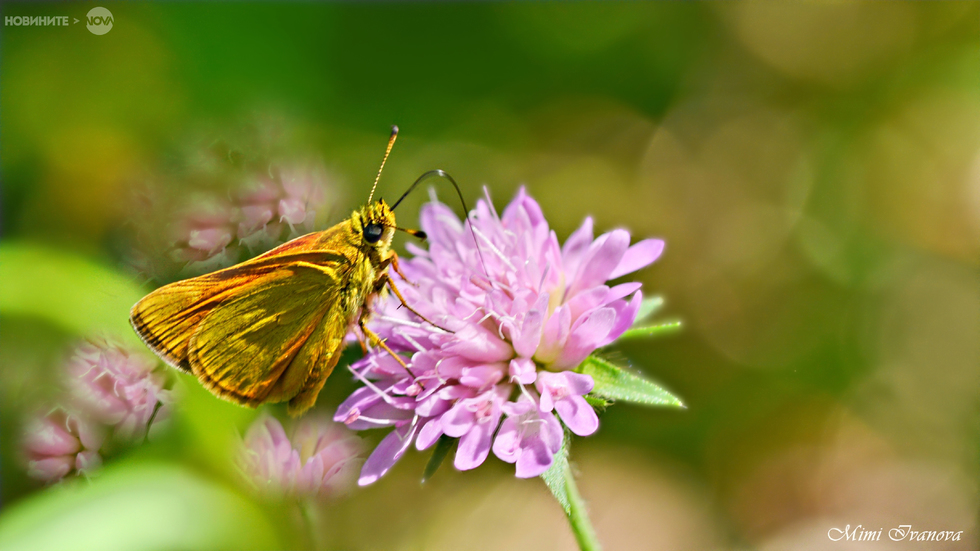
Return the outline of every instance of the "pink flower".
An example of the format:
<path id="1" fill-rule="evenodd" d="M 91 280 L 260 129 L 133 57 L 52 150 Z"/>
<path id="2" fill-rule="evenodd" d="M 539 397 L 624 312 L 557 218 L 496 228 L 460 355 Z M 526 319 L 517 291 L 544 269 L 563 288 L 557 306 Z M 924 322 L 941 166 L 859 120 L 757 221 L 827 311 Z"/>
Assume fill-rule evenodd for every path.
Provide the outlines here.
<path id="1" fill-rule="evenodd" d="M 130 439 L 145 436 L 152 417 L 154 424 L 167 418 L 172 402 L 171 391 L 164 388 L 166 376 L 157 366 L 156 360 L 147 354 L 126 348 L 102 338 L 90 340 L 78 346 L 68 363 L 69 389 L 78 404 L 97 420 L 114 428 L 115 435 Z"/>
<path id="2" fill-rule="evenodd" d="M 236 211 L 234 206 L 226 200 L 203 196 L 192 199 L 192 203 L 179 215 L 169 231 L 174 247 L 170 254 L 173 260 L 184 265 L 185 272 L 201 273 L 225 267 L 235 262 L 239 256 L 236 248 L 231 247 L 236 231 L 235 225 Z"/>
<path id="3" fill-rule="evenodd" d="M 561 447 L 563 436 L 561 426 L 554 416 L 542 410 L 532 398 L 521 396 L 516 403 L 506 403 L 508 417 L 503 423 L 493 445 L 493 452 L 502 460 L 511 463 L 516 463 L 516 477 L 527 478 L 538 476 L 547 470 L 553 462 L 553 457 Z"/>
<path id="4" fill-rule="evenodd" d="M 299 420 L 290 438 L 278 420 L 268 415 L 264 415 L 253 423 L 246 433 L 239 457 L 239 465 L 248 480 L 262 493 L 271 497 L 309 497 L 314 496 L 327 497 L 340 495 L 346 492 L 353 483 L 356 470 L 360 463 L 358 457 L 363 448 L 361 440 L 342 427 L 325 419 L 309 416 Z"/>
<path id="5" fill-rule="evenodd" d="M 540 394 L 540 410 L 547 412 L 556 410 L 564 424 L 574 433 L 581 436 L 590 435 L 598 428 L 598 419 L 593 409 L 582 397 L 593 389 L 593 382 L 590 376 L 567 371 L 558 373 L 544 372 L 540 373 L 535 384 Z"/>
<path id="6" fill-rule="evenodd" d="M 564 437 L 555 411 L 572 432 L 585 436 L 598 429 L 598 417 L 583 397 L 593 388 L 590 376 L 570 372 L 594 351 L 615 341 L 634 322 L 642 299 L 639 282 L 607 286 L 606 281 L 631 273 L 657 260 L 663 249 L 663 241 L 651 239 L 630 245 L 630 234 L 618 229 L 594 239 L 590 218 L 561 247 L 537 203 L 522 189 L 499 217 L 488 199 L 479 201 L 471 217 L 472 233 L 447 206 L 434 201 L 423 207 L 420 224 L 429 237 L 429 250 L 409 244 L 415 256 L 400 263 L 410 283 L 398 285 L 410 305 L 432 322 L 453 332 L 448 333 L 411 315 L 394 297 L 380 302 L 370 325 L 409 366 L 411 375 L 385 351 L 375 349 L 351 368 L 366 386 L 354 392 L 338 409 L 335 418 L 353 429 L 395 427 L 366 461 L 359 482 L 367 485 L 383 475 L 404 453 L 413 440 L 419 450 L 430 446 L 442 435 L 460 439 L 454 463 L 461 470 L 476 468 L 492 451 L 502 460 L 515 463 L 519 477 L 538 476 L 548 469 Z"/>
<path id="7" fill-rule="evenodd" d="M 278 204 L 278 212 L 281 221 L 287 223 L 297 235 L 315 230 L 312 224 L 316 217 L 316 210 L 325 206 L 327 195 L 327 188 L 325 184 L 328 180 L 327 174 L 321 163 L 292 163 L 281 167 L 280 176 L 283 192 Z"/>
<path id="8" fill-rule="evenodd" d="M 55 482 L 70 474 L 88 474 L 99 467 L 102 461 L 99 452 L 105 438 L 105 433 L 99 425 L 76 413 L 71 413 L 59 408 L 31 420 L 25 430 L 24 446 L 28 461 L 28 476 L 49 482 Z"/>
<path id="9" fill-rule="evenodd" d="M 217 270 L 265 252 L 290 239 L 324 228 L 328 205 L 338 206 L 339 192 L 334 177 L 316 157 L 294 152 L 297 148 L 287 143 L 288 131 L 269 130 L 269 125 L 260 123 L 238 131 L 205 132 L 185 145 L 158 170 L 142 175 L 131 205 L 131 221 L 136 231 L 127 236 L 133 249 L 126 257 L 130 266 L 145 276 L 164 282 Z"/>
<path id="10" fill-rule="evenodd" d="M 267 175 L 258 175 L 239 190 L 236 201 L 241 211 L 236 235 L 241 239 L 261 229 L 274 220 L 276 204 L 280 197 L 281 191 L 277 182 Z"/>

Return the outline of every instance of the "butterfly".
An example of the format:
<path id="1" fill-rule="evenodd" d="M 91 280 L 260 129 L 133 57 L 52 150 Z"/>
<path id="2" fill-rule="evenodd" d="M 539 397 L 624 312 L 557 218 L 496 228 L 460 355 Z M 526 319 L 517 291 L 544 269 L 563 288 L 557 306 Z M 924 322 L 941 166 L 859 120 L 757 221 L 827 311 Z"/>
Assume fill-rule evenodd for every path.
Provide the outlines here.
<path id="1" fill-rule="evenodd" d="M 401 275 L 391 242 L 396 228 L 424 240 L 424 232 L 397 228 L 393 209 L 424 179 L 433 175 L 449 178 L 463 200 L 458 187 L 449 175 L 438 169 L 423 174 L 391 208 L 382 200 L 372 201 L 377 184 L 399 129 L 393 127 L 384 158 L 367 203 L 345 220 L 324 231 L 306 234 L 235 266 L 160 287 L 135 304 L 130 315 L 131 325 L 146 345 L 167 364 L 195 376 L 213 394 L 244 406 L 255 407 L 263 403 L 288 402 L 288 413 L 295 417 L 313 406 L 322 387 L 340 358 L 348 331 L 359 327 L 361 344 L 366 347 L 363 337 L 384 349 L 409 369 L 365 324 L 370 316 L 372 301 L 390 289 L 411 312 L 428 321 L 408 305 L 389 276 L 389 266 Z"/>

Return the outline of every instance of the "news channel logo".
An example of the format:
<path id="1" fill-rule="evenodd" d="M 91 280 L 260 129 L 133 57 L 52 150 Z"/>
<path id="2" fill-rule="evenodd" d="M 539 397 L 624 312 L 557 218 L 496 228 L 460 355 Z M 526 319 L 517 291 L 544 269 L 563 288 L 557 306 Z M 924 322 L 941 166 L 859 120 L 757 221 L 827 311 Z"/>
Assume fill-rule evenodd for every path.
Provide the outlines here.
<path id="1" fill-rule="evenodd" d="M 103 35 L 109 32 L 113 26 L 113 17 L 110 11 L 103 7 L 94 7 L 86 14 L 86 25 L 88 30 L 95 35 Z"/>

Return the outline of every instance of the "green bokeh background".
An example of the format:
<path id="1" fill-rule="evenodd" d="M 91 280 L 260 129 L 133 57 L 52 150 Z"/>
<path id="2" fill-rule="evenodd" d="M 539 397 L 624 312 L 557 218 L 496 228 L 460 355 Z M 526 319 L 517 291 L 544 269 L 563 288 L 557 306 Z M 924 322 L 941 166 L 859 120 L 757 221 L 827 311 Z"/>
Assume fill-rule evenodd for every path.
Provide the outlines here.
<path id="1" fill-rule="evenodd" d="M 454 175 L 471 205 L 487 186 L 499 209 L 521 184 L 538 200 L 562 240 L 590 214 L 600 231 L 620 227 L 668 241 L 663 259 L 638 274 L 646 291 L 666 297 L 665 315 L 685 321 L 684 331 L 656 341 L 627 343 L 613 353 L 684 398 L 685 412 L 616 405 L 602 415 L 599 434 L 573 442 L 572 455 L 601 540 L 611 549 L 792 549 L 833 547 L 826 531 L 847 525 L 964 531 L 963 541 L 938 544 L 932 549 L 973 549 L 977 546 L 978 378 L 980 355 L 980 4 L 976 2 L 514 3 L 103 3 L 115 17 L 112 31 L 96 37 L 79 24 L 66 27 L 4 27 L 0 53 L 0 173 L 3 185 L 0 254 L 0 449 L 2 468 L 0 549 L 268 549 L 306 546 L 297 510 L 256 501 L 238 486 L 228 460 L 236 435 L 255 414 L 216 400 L 187 378 L 176 381 L 181 397 L 171 429 L 156 441 L 108 459 L 100 477 L 45 488 L 27 478 L 18 448 L 25 416 L 56 392 L 58 365 L 77 338 L 98 330 L 133 340 L 125 321 L 128 306 L 149 289 L 123 268 L 113 243 L 126 222 L 126 187 L 200 125 L 232 126 L 258 112 L 282 115 L 345 183 L 340 214 L 365 199 L 392 123 L 402 131 L 381 183 L 382 196 L 394 196 L 423 171 L 440 167 Z M 511 467 L 493 458 L 475 472 L 442 471 L 423 487 L 418 482 L 426 456 L 411 451 L 384 480 L 316 510 L 321 547 L 332 549 L 569 549 L 575 544 L 541 481 L 514 480 Z M 3 4 L 2 15 L 67 15 L 81 19 L 94 4 Z M 339 372 L 321 395 L 317 408 L 330 412 L 355 385 Z M 426 194 L 418 193 L 400 209 L 400 223 L 411 224 Z"/>

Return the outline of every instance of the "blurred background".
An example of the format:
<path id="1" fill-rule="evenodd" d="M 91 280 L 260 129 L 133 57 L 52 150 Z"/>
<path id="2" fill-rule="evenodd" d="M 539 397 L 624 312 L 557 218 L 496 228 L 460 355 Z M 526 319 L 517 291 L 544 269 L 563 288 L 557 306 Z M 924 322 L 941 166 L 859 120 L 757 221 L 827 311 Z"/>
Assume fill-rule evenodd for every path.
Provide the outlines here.
<path id="1" fill-rule="evenodd" d="M 425 170 L 443 168 L 457 178 L 471 206 L 486 187 L 499 208 L 525 184 L 562 240 L 591 214 L 599 231 L 626 226 L 636 238 L 661 237 L 668 243 L 662 260 L 638 274 L 646 293 L 665 297 L 664 316 L 684 320 L 684 330 L 659 340 L 624 344 L 612 353 L 681 396 L 688 408 L 680 412 L 617 404 L 603 413 L 597 436 L 573 441 L 572 458 L 600 538 L 609 550 L 977 548 L 978 370 L 980 363 L 980 4 L 972 2 L 325 4 L 301 3 L 104 3 L 115 19 L 111 31 L 99 37 L 85 30 L 84 15 L 94 4 L 3 3 L 2 16 L 67 15 L 84 21 L 67 27 L 5 26 L 0 44 L 0 175 L 3 179 L 0 260 L 0 548 L 267 549 L 304 547 L 297 511 L 255 498 L 237 482 L 229 451 L 256 414 L 213 398 L 190 378 L 171 374 L 176 403 L 168 427 L 147 443 L 109 453 L 97 475 L 49 486 L 28 477 L 20 441 L 27 418 L 60 392 L 62 365 L 80 338 L 101 332 L 138 345 L 126 321 L 129 305 L 159 284 L 249 257 L 304 229 L 285 222 L 266 235 L 226 213 L 298 193 L 318 206 L 297 219 L 323 230 L 365 201 L 392 123 L 402 128 L 378 191 L 392 199 Z M 381 482 L 320 504 L 315 512 L 322 549 L 573 549 L 575 544 L 561 512 L 540 481 L 513 479 L 512 468 L 495 459 L 473 472 L 444 469 L 423 486 L 418 483 L 427 455 L 411 451 Z M 887 542 L 887 531 L 902 524 L 923 530 L 962 530 L 962 542 Z M 331 413 L 355 384 L 339 369 L 320 397 L 316 410 Z M 880 542 L 830 542 L 828 530 L 847 526 L 886 531 Z M 302 190 L 263 188 L 268 166 L 294 172 Z M 398 220 L 411 228 L 425 192 L 407 199 Z"/>

